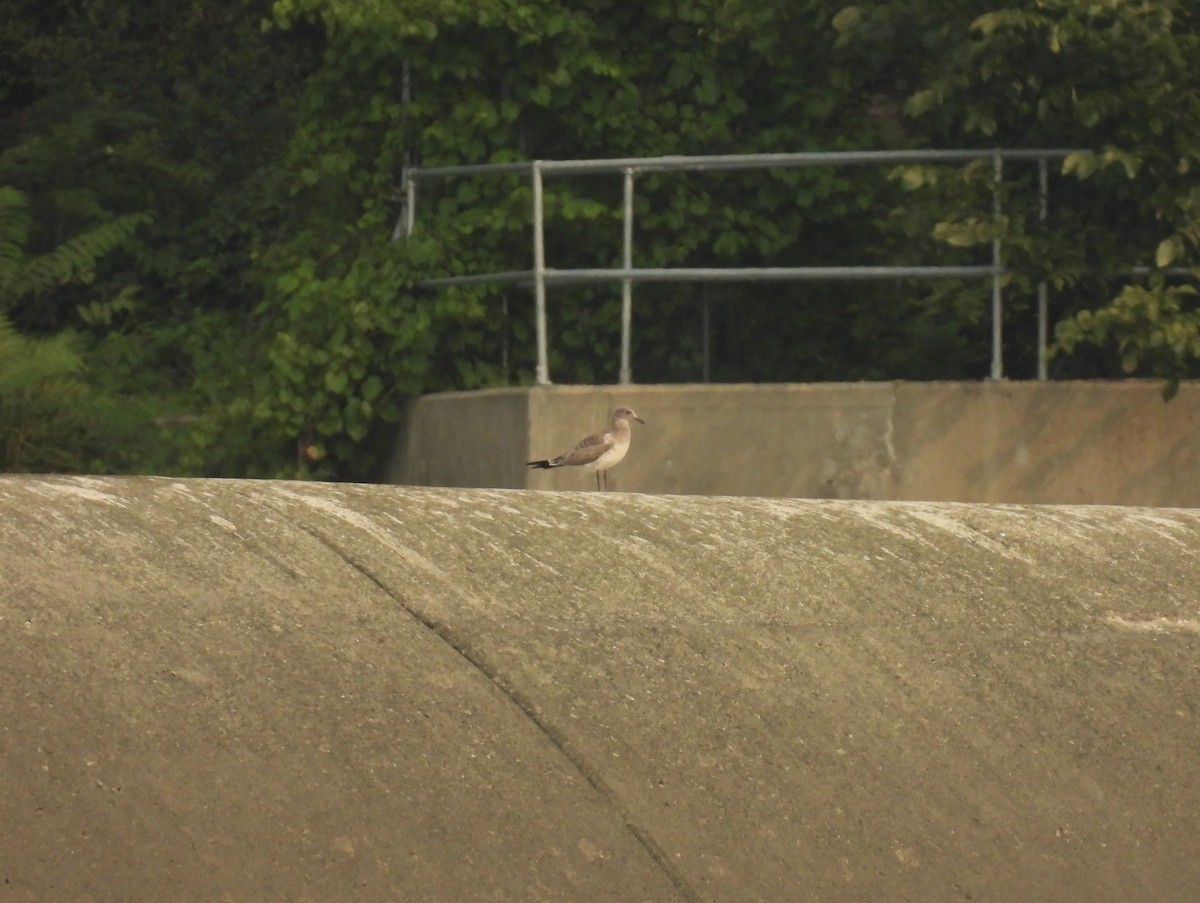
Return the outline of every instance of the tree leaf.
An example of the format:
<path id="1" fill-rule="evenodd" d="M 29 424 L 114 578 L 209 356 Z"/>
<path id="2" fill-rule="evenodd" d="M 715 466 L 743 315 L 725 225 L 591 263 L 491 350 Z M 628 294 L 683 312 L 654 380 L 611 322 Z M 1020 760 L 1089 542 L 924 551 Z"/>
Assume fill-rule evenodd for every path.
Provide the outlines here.
<path id="1" fill-rule="evenodd" d="M 1163 268 L 1169 267 L 1176 258 L 1181 248 L 1181 244 L 1177 236 L 1172 236 L 1160 242 L 1157 248 L 1155 258 L 1156 266 Z"/>

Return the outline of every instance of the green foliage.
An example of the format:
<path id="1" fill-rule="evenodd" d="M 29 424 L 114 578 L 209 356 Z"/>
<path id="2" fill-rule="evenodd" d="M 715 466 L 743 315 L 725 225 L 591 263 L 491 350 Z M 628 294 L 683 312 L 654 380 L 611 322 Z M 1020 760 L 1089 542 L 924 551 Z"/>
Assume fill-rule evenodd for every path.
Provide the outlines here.
<path id="1" fill-rule="evenodd" d="M 0 395 L 8 395 L 27 391 L 49 381 L 76 375 L 82 366 L 81 358 L 66 336 L 57 336 L 49 340 L 37 341 L 21 336 L 7 319 L 0 318 Z"/>
<path id="2" fill-rule="evenodd" d="M 416 235 L 394 242 L 406 167 L 537 159 L 917 147 L 1077 147 L 1051 179 L 1049 216 L 1042 219 L 1035 167 L 1008 163 L 998 185 L 989 159 L 964 167 L 925 166 L 638 175 L 635 214 L 636 266 L 980 263 L 1003 241 L 1006 323 L 1029 325 L 1005 335 L 1012 375 L 1033 372 L 1032 299 L 1044 281 L 1059 323 L 1056 369 L 1079 376 L 1128 371 L 1179 379 L 1198 373 L 1192 294 L 1157 271 L 1200 265 L 1200 83 L 1196 10 L 1184 0 L 1040 0 L 1035 4 L 981 0 L 654 0 L 641 4 L 563 0 L 231 0 L 83 0 L 65 17 L 28 4 L 0 4 L 0 186 L 0 274 L 4 343 L 38 387 L 60 386 L 55 409 L 103 412 L 105 441 L 95 420 L 60 443 L 60 466 L 229 475 L 371 477 L 408 395 L 532 380 L 533 311 L 528 286 L 422 291 L 424 277 L 529 267 L 531 191 L 527 179 L 470 177 L 420 184 Z M 988 367 L 987 285 L 946 280 L 932 284 L 638 285 L 634 315 L 634 368 L 640 380 L 697 379 L 707 317 L 714 379 L 980 378 Z M 549 267 L 609 267 L 621 262 L 620 178 L 552 176 L 544 183 Z M 550 292 L 551 368 L 557 382 L 615 380 L 620 290 L 578 286 Z M 1140 265 L 1159 275 L 1130 281 Z"/>
<path id="3" fill-rule="evenodd" d="M 446 331 L 460 331 L 484 318 L 486 312 L 478 296 L 469 292 L 426 293 L 414 289 L 429 242 L 397 249 L 380 232 L 373 247 L 358 248 L 346 269 L 336 268 L 327 276 L 312 260 L 302 260 L 278 277 L 266 303 L 284 311 L 268 353 L 269 379 L 252 412 L 272 436 L 293 438 L 296 456 L 289 474 L 367 478 L 370 464 L 386 451 L 386 425 L 396 423 L 406 399 L 445 379 L 447 384 L 491 380 L 491 374 L 436 374 L 436 346 Z M 374 448 L 374 455 L 363 455 L 364 448 Z"/>
<path id="4" fill-rule="evenodd" d="M 829 10 L 822 3 L 760 5 L 695 3 L 603 4 L 585 11 L 555 2 L 456 4 L 392 7 L 317 1 L 276 4 L 277 22 L 284 27 L 317 18 L 331 39 L 324 66 L 308 83 L 302 125 L 291 148 L 302 206 L 337 211 L 351 229 L 381 229 L 380 200 L 399 195 L 398 178 L 406 163 L 500 162 L 512 159 L 794 150 L 806 147 L 862 146 L 884 135 L 901 141 L 887 98 L 847 99 L 862 83 L 858 65 L 840 65 L 829 50 Z M 858 237 L 870 227 L 872 203 L 896 193 L 874 173 L 810 171 L 766 173 L 644 176 L 637 180 L 638 265 L 872 262 Z M 440 241 L 450 273 L 513 269 L 529 264 L 530 197 L 527 183 L 473 178 L 420 185 L 418 230 Z M 547 261 L 553 267 L 610 266 L 620 261 L 620 179 L 554 177 L 546 179 Z M 552 370 L 561 381 L 614 380 L 620 296 L 613 288 L 555 290 L 551 302 Z M 510 311 L 503 328 L 471 332 L 493 344 L 464 349 L 486 359 L 485 373 L 526 379 L 533 369 L 530 344 L 513 340 L 533 330 L 527 289 L 491 290 L 489 306 Z M 639 319 L 636 337 L 643 356 L 696 325 L 690 289 L 643 286 L 638 290 Z M 699 344 L 691 340 L 638 370 L 669 379 L 692 378 L 699 372 Z M 746 357 L 756 336 L 748 332 L 729 357 Z M 404 103 L 401 59 L 410 74 L 411 101 Z M 842 290 L 810 286 L 804 294 L 841 297 Z M 304 260 L 312 237 L 304 232 L 295 242 Z M 724 304 L 752 299 L 756 290 L 743 289 Z M 511 349 L 506 373 L 499 343 Z"/>
<path id="5" fill-rule="evenodd" d="M 94 279 L 97 262 L 108 253 L 129 241 L 138 227 L 150 219 L 145 214 L 134 214 L 118 217 L 69 239 L 49 252 L 33 257 L 27 257 L 21 248 L 29 239 L 31 220 L 25 195 L 10 186 L 0 186 L 0 311 L 13 309 L 23 297 L 39 298 L 59 286 L 75 282 L 88 283 Z"/>
<path id="6" fill-rule="evenodd" d="M 40 278 L 40 286 L 10 303 L 9 318 L 25 336 L 67 335 L 86 365 L 76 377 L 98 398 L 115 399 L 107 409 L 92 400 L 108 436 L 103 457 L 82 456 L 86 467 L 210 473 L 275 472 L 270 450 L 245 423 L 243 398 L 270 334 L 254 317 L 264 278 L 255 269 L 259 249 L 290 216 L 284 154 L 302 81 L 320 53 L 320 38 L 301 28 L 284 40 L 261 26 L 271 7 L 268 0 L 128 2 L 124 0 L 84 0 L 67 15 L 51 14 L 30 4 L 0 4 L 0 177 L 30 198 L 25 244 L 32 267 L 23 267 L 24 279 Z"/>
<path id="7" fill-rule="evenodd" d="M 79 378 L 84 365 L 75 340 L 68 332 L 38 341 L 19 334 L 5 313 L 28 296 L 42 296 L 56 286 L 89 279 L 100 257 L 128 239 L 142 218 L 135 216 L 125 217 L 69 239 L 59 247 L 31 259 L 24 252 L 31 221 L 25 194 L 7 186 L 0 186 L 0 471 L 73 471 L 98 468 L 105 435 L 113 435 L 100 421 L 109 400 L 99 396 Z"/>
<path id="8" fill-rule="evenodd" d="M 1087 344 L 1114 348 L 1119 357 L 1121 369 L 1127 374 L 1142 373 L 1167 379 L 1164 397 L 1168 399 L 1175 394 L 1180 379 L 1188 375 L 1200 355 L 1200 306 L 1197 302 L 1197 289 L 1190 285 L 1170 285 L 1160 276 L 1155 276 L 1145 285 L 1128 285 L 1110 303 L 1095 311 L 1083 311 L 1057 325 L 1056 350 L 1069 355 L 1078 346 Z"/>
<path id="9" fill-rule="evenodd" d="M 841 44 L 862 53 L 890 54 L 900 67 L 900 55 L 919 47 L 939 49 L 918 55 L 903 107 L 931 144 L 958 144 L 960 136 L 1004 147 L 1077 147 L 1051 183 L 1049 219 L 1039 221 L 1036 188 L 1000 198 L 1004 214 L 996 234 L 991 225 L 966 213 L 936 220 L 926 211 L 964 194 L 946 191 L 945 181 L 924 182 L 917 172 L 906 173 L 904 186 L 923 196 L 908 208 L 907 215 L 930 226 L 933 238 L 964 247 L 989 241 L 994 233 L 1004 240 L 1005 263 L 1024 292 L 1041 279 L 1052 287 L 1055 308 L 1064 319 L 1058 330 L 1059 363 L 1085 347 L 1112 344 L 1121 349 L 1120 368 L 1127 373 L 1193 375 L 1200 372 L 1200 360 L 1178 336 L 1188 331 L 1184 290 L 1141 286 L 1128 280 L 1136 266 L 1195 266 L 1200 252 L 1200 189 L 1194 179 L 1200 156 L 1200 75 L 1193 63 L 1200 48 L 1200 25 L 1194 5 L 1180 0 L 1148 0 L 1138 3 L 1055 0 L 997 8 L 993 2 L 946 4 L 928 0 L 858 4 L 838 15 Z M 1161 349 L 1176 349 L 1167 365 Z M 1105 295 L 1111 299 L 1098 311 L 1094 307 Z"/>

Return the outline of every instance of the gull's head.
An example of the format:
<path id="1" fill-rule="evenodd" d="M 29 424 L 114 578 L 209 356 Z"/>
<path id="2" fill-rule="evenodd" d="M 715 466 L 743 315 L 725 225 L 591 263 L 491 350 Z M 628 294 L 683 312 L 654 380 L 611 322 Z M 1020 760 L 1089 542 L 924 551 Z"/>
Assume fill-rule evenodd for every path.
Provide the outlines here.
<path id="1" fill-rule="evenodd" d="M 645 421 L 631 408 L 623 406 L 618 408 L 613 412 L 612 419 L 613 423 L 623 420 L 635 420 L 645 425 Z"/>

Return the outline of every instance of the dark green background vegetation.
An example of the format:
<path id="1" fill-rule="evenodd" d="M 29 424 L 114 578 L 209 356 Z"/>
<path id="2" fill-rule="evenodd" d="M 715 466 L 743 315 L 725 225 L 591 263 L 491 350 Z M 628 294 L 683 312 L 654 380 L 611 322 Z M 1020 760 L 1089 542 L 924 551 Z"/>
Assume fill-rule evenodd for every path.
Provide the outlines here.
<path id="1" fill-rule="evenodd" d="M 405 398 L 425 391 L 530 382 L 533 368 L 532 303 L 526 288 L 426 291 L 416 286 L 427 275 L 528 267 L 530 189 L 518 179 L 458 179 L 422 192 L 417 234 L 394 242 L 404 166 L 551 159 L 856 149 L 1065 147 L 1086 149 L 1052 174 L 1050 220 L 1039 222 L 1035 167 L 1011 165 L 996 222 L 990 165 L 645 175 L 638 180 L 637 265 L 796 265 L 985 262 L 997 229 L 1006 247 L 1006 357 L 1010 377 L 1034 374 L 1034 286 L 1048 282 L 1057 332 L 1053 376 L 1195 376 L 1200 358 L 1200 319 L 1190 283 L 1160 271 L 1196 265 L 1200 239 L 1200 17 L 1191 0 L 869 0 L 857 3 L 811 0 L 226 0 L 0 0 L 0 469 L 362 478 L 374 473 Z M 979 283 L 727 286 L 638 286 L 632 359 L 638 381 L 694 381 L 701 377 L 701 308 L 708 304 L 713 380 L 979 379 L 989 372 L 988 286 Z M 547 180 L 548 254 L 551 266 L 613 266 L 620 261 L 619 179 L 583 177 Z M 614 382 L 620 299 L 612 286 L 551 291 L 551 371 L 558 382 Z"/>

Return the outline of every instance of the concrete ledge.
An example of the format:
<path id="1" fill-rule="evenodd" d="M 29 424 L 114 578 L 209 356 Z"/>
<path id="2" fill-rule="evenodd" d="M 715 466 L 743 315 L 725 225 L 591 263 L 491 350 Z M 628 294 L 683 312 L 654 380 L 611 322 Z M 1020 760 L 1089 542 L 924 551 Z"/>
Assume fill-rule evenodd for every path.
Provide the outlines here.
<path id="1" fill-rule="evenodd" d="M 0 479 L 0 834 L 0 900 L 808 900 L 1192 901 L 1200 880 L 1200 511 L 1087 507 L 1011 507 L 398 488 L 229 481 L 7 477 Z"/>
<path id="2" fill-rule="evenodd" d="M 496 488 L 588 489 L 591 475 L 567 470 L 527 473 L 521 462 L 558 453 L 603 424 L 617 403 L 628 403 L 647 419 L 646 428 L 636 425 L 632 452 L 612 473 L 611 486 L 646 493 L 895 500 L 1167 506 L 1200 506 L 1200 385 L 1186 383 L 1172 403 L 1162 402 L 1160 382 L 1145 381 L 1091 382 L 897 383 L 522 388 L 427 396 L 412 404 L 388 479 L 401 484 Z"/>

